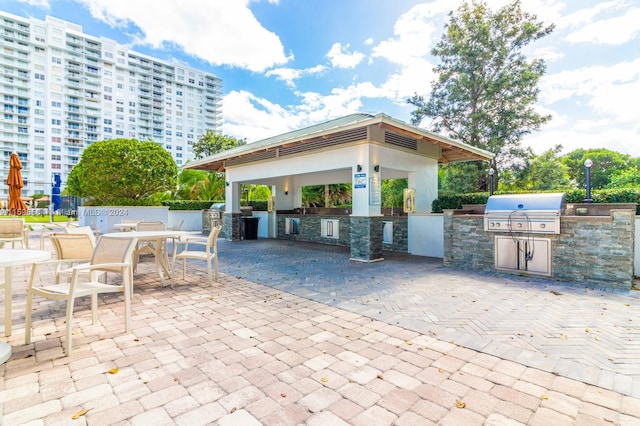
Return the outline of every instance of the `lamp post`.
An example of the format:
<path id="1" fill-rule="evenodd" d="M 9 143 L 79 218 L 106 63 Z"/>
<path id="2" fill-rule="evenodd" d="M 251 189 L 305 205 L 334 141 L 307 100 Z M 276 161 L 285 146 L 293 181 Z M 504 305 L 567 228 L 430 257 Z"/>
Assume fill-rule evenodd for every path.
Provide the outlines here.
<path id="1" fill-rule="evenodd" d="M 593 161 L 589 159 L 586 159 L 584 163 L 586 175 L 586 197 L 584 200 L 585 203 L 593 203 L 593 199 L 591 197 L 591 169 L 593 165 Z"/>
<path id="2" fill-rule="evenodd" d="M 495 170 L 492 168 L 491 167 L 488 171 L 489 176 L 490 180 L 489 187 L 490 196 L 492 196 L 494 191 L 494 176 Z"/>

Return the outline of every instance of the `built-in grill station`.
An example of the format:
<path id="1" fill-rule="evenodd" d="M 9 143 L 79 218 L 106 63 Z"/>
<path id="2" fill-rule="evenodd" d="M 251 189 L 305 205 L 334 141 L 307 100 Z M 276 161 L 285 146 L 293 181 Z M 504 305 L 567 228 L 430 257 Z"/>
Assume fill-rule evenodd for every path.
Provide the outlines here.
<path id="1" fill-rule="evenodd" d="M 546 193 L 544 194 L 520 194 L 496 195 L 489 197 L 486 205 L 484 217 L 484 231 L 489 232 L 501 233 L 495 236 L 495 269 L 551 276 L 551 238 L 543 236 L 547 234 L 560 234 L 560 218 L 565 208 L 564 193 Z"/>

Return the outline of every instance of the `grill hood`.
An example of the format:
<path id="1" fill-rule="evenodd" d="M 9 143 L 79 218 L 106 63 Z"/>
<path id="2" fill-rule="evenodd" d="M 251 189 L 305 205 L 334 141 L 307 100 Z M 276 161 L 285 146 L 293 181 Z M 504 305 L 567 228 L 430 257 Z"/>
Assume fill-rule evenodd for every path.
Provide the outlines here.
<path id="1" fill-rule="evenodd" d="M 541 194 L 517 194 L 493 195 L 488 198 L 485 210 L 485 214 L 491 214 L 491 212 L 520 211 L 535 211 L 561 214 L 565 206 L 564 193 L 543 193 Z"/>

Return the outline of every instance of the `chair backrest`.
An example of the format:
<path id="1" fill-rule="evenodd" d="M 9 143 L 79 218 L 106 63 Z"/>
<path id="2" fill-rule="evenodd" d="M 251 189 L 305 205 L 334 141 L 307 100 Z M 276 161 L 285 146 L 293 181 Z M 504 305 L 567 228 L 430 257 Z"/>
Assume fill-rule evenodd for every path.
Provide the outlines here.
<path id="1" fill-rule="evenodd" d="M 67 227 L 63 228 L 66 233 L 69 234 L 76 234 L 87 235 L 90 239 L 92 244 L 95 248 L 96 242 L 95 236 L 94 234 L 91 228 L 92 227 L 86 226 L 79 227 L 81 226 L 77 227 Z"/>
<path id="2" fill-rule="evenodd" d="M 89 259 L 92 257 L 94 249 L 94 245 L 88 235 L 80 234 L 56 233 L 51 237 L 57 256 L 57 260 L 82 259 Z"/>
<path id="3" fill-rule="evenodd" d="M 223 226 L 217 226 L 212 228 L 207 240 L 207 246 L 211 248 L 215 252 L 217 249 L 217 239 L 221 231 L 222 227 Z"/>
<path id="4" fill-rule="evenodd" d="M 182 226 L 184 222 L 184 220 L 181 220 L 177 222 L 171 227 L 171 230 L 180 231 Z"/>
<path id="5" fill-rule="evenodd" d="M 23 236 L 25 222 L 24 219 L 12 218 L 8 218 L 4 219 L 0 219 L 0 238 L 19 238 Z"/>
<path id="6" fill-rule="evenodd" d="M 137 223 L 136 230 L 139 231 L 163 231 L 166 229 L 166 225 L 163 222 L 159 221 L 142 221 Z"/>
<path id="7" fill-rule="evenodd" d="M 110 238 L 100 237 L 93 251 L 93 255 L 90 262 L 93 265 L 111 263 L 125 263 L 132 264 L 132 260 L 133 252 L 137 244 L 137 238 Z M 105 268 L 100 270 L 123 273 L 122 267 L 114 267 L 112 268 Z"/>

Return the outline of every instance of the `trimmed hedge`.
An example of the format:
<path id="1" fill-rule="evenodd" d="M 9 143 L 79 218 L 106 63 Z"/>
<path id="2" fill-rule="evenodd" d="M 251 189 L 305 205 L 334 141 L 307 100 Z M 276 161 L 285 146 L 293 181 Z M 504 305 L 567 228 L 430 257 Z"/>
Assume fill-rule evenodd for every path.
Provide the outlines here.
<path id="1" fill-rule="evenodd" d="M 224 200 L 209 200 L 205 201 L 197 200 L 168 200 L 162 201 L 162 205 L 169 207 L 169 210 L 200 210 L 209 209 L 212 204 L 217 203 L 224 203 Z M 254 200 L 247 203 L 256 211 L 267 211 L 268 207 L 268 200 Z"/>
<path id="2" fill-rule="evenodd" d="M 440 194 L 438 198 L 432 202 L 432 213 L 441 213 L 445 209 L 461 209 L 463 204 L 485 204 L 489 196 L 488 193 L 484 192 L 480 193 L 456 194 Z M 621 188 L 619 189 L 612 189 L 594 190 L 591 194 L 594 203 L 637 203 L 636 208 L 636 214 L 640 216 L 640 189 L 630 188 Z M 583 203 L 587 192 L 583 189 L 571 189 L 563 191 L 532 191 L 510 192 L 511 193 L 529 193 L 552 192 L 564 192 L 566 203 Z"/>
<path id="3" fill-rule="evenodd" d="M 212 204 L 217 203 L 224 203 L 224 201 L 206 200 L 208 201 L 194 200 L 165 200 L 167 201 L 162 201 L 162 205 L 169 207 L 169 210 L 200 210 L 209 209 Z"/>

